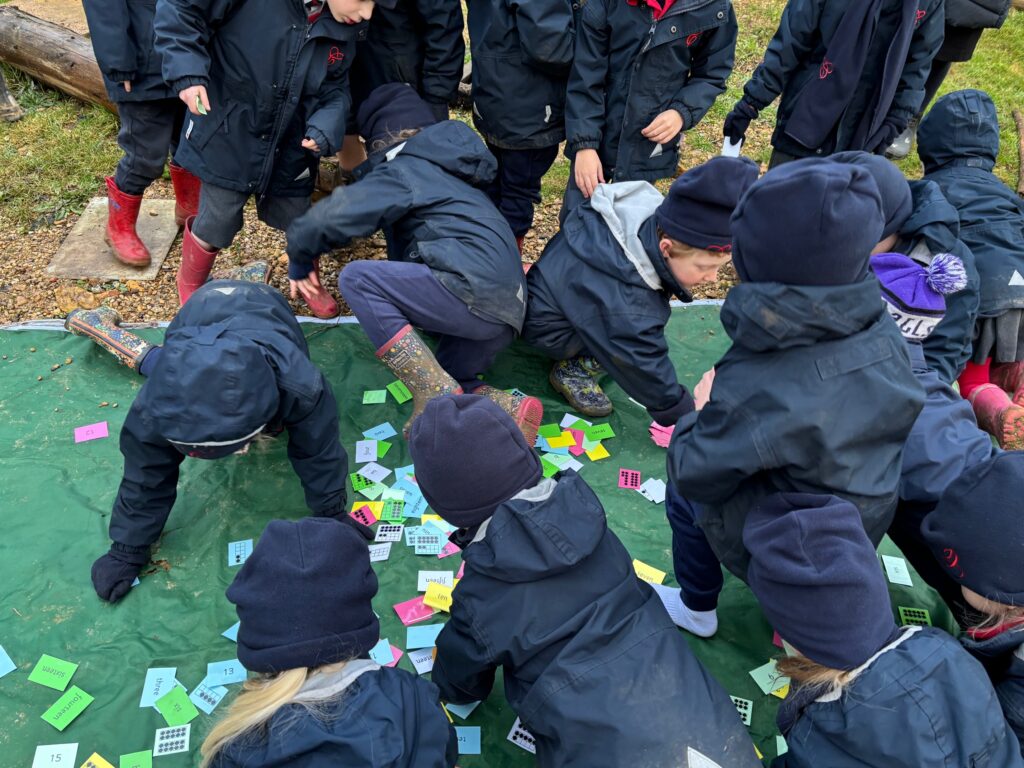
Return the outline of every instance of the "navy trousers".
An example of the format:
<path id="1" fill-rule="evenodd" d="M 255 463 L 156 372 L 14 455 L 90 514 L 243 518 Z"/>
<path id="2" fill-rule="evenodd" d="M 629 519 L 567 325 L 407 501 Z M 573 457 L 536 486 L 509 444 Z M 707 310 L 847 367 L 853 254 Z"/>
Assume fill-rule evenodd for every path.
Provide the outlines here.
<path id="1" fill-rule="evenodd" d="M 700 513 L 700 506 L 682 496 L 670 485 L 665 500 L 666 512 L 672 532 L 672 549 L 674 570 L 684 604 L 693 611 L 708 611 L 716 609 L 719 595 L 724 583 L 721 566 L 705 535 L 697 523 Z"/>
<path id="2" fill-rule="evenodd" d="M 131 195 L 142 195 L 153 181 L 162 176 L 169 155 L 173 156 L 180 135 L 186 107 L 178 98 L 143 101 L 129 101 L 118 104 L 120 123 L 117 141 L 124 154 L 117 167 L 114 176 L 115 183 L 122 192 Z"/>
<path id="3" fill-rule="evenodd" d="M 551 167 L 558 155 L 558 145 L 527 149 L 504 149 L 488 143 L 488 148 L 498 161 L 498 174 L 485 191 L 508 222 L 516 238 L 522 238 L 533 226 L 534 206 L 541 202 L 541 182 L 544 175 Z"/>

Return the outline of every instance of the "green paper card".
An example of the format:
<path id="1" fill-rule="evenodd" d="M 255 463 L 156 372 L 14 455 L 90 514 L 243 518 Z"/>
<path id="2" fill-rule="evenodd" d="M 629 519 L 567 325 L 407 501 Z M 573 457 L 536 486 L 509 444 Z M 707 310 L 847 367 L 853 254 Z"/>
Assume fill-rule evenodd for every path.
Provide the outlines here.
<path id="1" fill-rule="evenodd" d="M 547 424 L 541 426 L 538 430 L 538 435 L 546 439 L 551 438 L 556 438 L 561 436 L 561 427 L 557 424 Z"/>
<path id="2" fill-rule="evenodd" d="M 393 444 L 385 441 L 377 441 L 377 456 L 378 460 L 383 459 L 391 448 Z"/>
<path id="3" fill-rule="evenodd" d="M 903 626 L 913 625 L 922 626 L 932 626 L 932 623 L 929 611 L 922 608 L 898 606 L 898 613 Z"/>
<path id="4" fill-rule="evenodd" d="M 83 712 L 86 707 L 93 702 L 94 698 L 76 686 L 72 686 L 69 690 L 56 701 L 41 717 L 45 721 L 54 727 L 59 731 L 63 731 L 67 726 Z"/>
<path id="5" fill-rule="evenodd" d="M 184 688 L 175 685 L 173 689 L 157 700 L 155 706 L 164 718 L 169 727 L 174 727 L 184 725 L 198 716 L 199 712 L 190 699 Z"/>
<path id="6" fill-rule="evenodd" d="M 58 691 L 65 691 L 72 678 L 79 665 L 58 658 L 43 654 L 28 677 L 30 681 Z"/>
<path id="7" fill-rule="evenodd" d="M 138 752 L 119 756 L 119 768 L 152 768 L 152 750 Z"/>
<path id="8" fill-rule="evenodd" d="M 585 432 L 585 430 L 591 427 L 587 423 L 580 419 L 578 419 L 567 428 L 569 429 L 573 429 Z"/>
<path id="9" fill-rule="evenodd" d="M 387 395 L 387 390 L 369 390 L 364 392 L 362 404 L 381 404 L 385 403 Z"/>
<path id="10" fill-rule="evenodd" d="M 385 490 L 387 490 L 387 486 L 379 483 L 372 483 L 368 486 L 358 491 L 359 494 L 372 501 L 380 497 Z"/>
<path id="11" fill-rule="evenodd" d="M 610 424 L 599 424 L 589 427 L 585 427 L 583 431 L 586 436 L 589 440 L 598 441 L 605 439 L 612 438 L 616 436 Z"/>
<path id="12" fill-rule="evenodd" d="M 541 461 L 543 473 L 543 477 L 549 478 L 561 470 L 559 467 L 549 462 L 543 457 Z"/>
<path id="13" fill-rule="evenodd" d="M 387 386 L 387 390 L 391 393 L 397 403 L 401 404 L 406 402 L 412 398 L 412 394 L 405 384 L 398 379 Z"/>
<path id="14" fill-rule="evenodd" d="M 405 519 L 404 509 L 405 503 L 399 500 L 385 500 L 383 504 L 380 520 L 390 522 L 402 523 Z"/>

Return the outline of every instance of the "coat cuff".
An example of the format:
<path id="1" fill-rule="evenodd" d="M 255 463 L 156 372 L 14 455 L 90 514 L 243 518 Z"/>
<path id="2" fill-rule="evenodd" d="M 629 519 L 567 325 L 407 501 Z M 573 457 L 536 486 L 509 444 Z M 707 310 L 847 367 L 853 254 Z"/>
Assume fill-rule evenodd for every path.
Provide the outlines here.
<path id="1" fill-rule="evenodd" d="M 317 143 L 320 151 L 320 155 L 326 157 L 336 153 L 332 147 L 329 138 L 319 129 L 311 125 L 307 125 L 305 132 L 305 137 L 311 139 Z"/>
<path id="2" fill-rule="evenodd" d="M 148 561 L 150 553 L 150 545 L 140 546 L 125 545 L 115 541 L 111 545 L 110 550 L 127 556 L 134 562 L 144 564 Z"/>
<path id="3" fill-rule="evenodd" d="M 290 256 L 289 260 L 288 277 L 292 280 L 298 280 L 305 279 L 312 271 L 313 267 L 312 263 L 305 263 L 294 260 Z"/>
<path id="4" fill-rule="evenodd" d="M 170 85 L 173 91 L 180 94 L 180 92 L 192 86 L 201 85 L 205 87 L 209 85 L 209 78 L 200 74 L 195 76 L 187 76 L 175 79 Z"/>
<path id="5" fill-rule="evenodd" d="M 600 146 L 600 139 L 583 138 L 571 141 L 567 146 L 568 151 L 573 155 L 580 150 L 585 149 L 598 149 Z"/>
<path id="6" fill-rule="evenodd" d="M 658 410 L 650 408 L 647 409 L 652 418 L 659 424 L 666 427 L 675 426 L 678 420 L 687 414 L 695 412 L 695 404 L 693 398 L 684 388 L 680 387 L 681 391 L 681 396 L 677 403 L 671 407 L 663 410 Z"/>
<path id="7" fill-rule="evenodd" d="M 688 108 L 681 100 L 670 102 L 666 109 L 673 109 L 679 113 L 683 121 L 681 131 L 685 131 L 691 129 L 696 123 L 693 111 Z"/>
<path id="8" fill-rule="evenodd" d="M 118 83 L 122 83 L 126 81 L 133 82 L 138 72 L 134 71 L 110 70 L 104 73 L 109 80 Z"/>

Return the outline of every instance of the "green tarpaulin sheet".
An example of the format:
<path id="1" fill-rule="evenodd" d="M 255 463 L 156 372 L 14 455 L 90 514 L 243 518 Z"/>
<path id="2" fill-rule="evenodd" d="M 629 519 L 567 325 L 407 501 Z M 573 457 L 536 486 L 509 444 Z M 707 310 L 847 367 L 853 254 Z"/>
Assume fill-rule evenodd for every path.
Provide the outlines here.
<path id="1" fill-rule="evenodd" d="M 102 603 L 91 588 L 90 563 L 106 551 L 108 518 L 123 466 L 116 437 L 142 379 L 86 340 L 55 331 L 0 331 L 0 634 L 0 643 L 18 666 L 0 680 L 0 765 L 28 767 L 38 744 L 79 743 L 77 766 L 95 751 L 117 766 L 119 755 L 153 748 L 155 730 L 166 725 L 156 709 L 138 707 L 148 667 L 177 667 L 177 678 L 189 691 L 205 677 L 206 663 L 235 658 L 236 645 L 220 635 L 237 620 L 223 593 L 238 569 L 227 567 L 227 544 L 259 536 L 267 520 L 305 515 L 300 485 L 287 462 L 283 437 L 247 454 L 212 462 L 189 460 L 183 465 L 177 503 L 142 582 L 116 607 Z M 611 525 L 634 557 L 671 574 L 670 535 L 663 508 L 616 484 L 621 466 L 665 480 L 665 452 L 650 441 L 646 411 L 608 381 L 615 411 L 608 420 L 617 436 L 604 442 L 612 456 L 592 464 L 584 455 L 581 474 L 603 500 Z M 729 576 L 720 602 L 720 630 L 713 640 L 686 639 L 730 694 L 754 701 L 750 734 L 768 760 L 776 755 L 775 697 L 763 695 L 748 673 L 781 652 L 772 643 L 772 631 L 745 586 Z M 376 359 L 358 324 L 305 325 L 313 360 L 323 369 L 338 395 L 343 443 L 352 458 L 361 432 L 388 420 L 400 431 L 412 404 L 362 405 L 363 391 L 383 388 L 394 379 Z M 683 382 L 692 386 L 728 347 L 715 305 L 676 308 L 668 328 L 673 359 Z M 404 650 L 405 632 L 391 605 L 417 596 L 418 569 L 458 569 L 459 556 L 438 560 L 396 543 L 388 561 L 376 564 L 381 589 L 375 601 L 383 636 Z M 516 716 L 505 702 L 500 682 L 488 700 L 460 724 L 482 728 L 482 755 L 461 757 L 464 768 L 529 766 L 532 756 L 505 740 Z M 71 682 L 96 699 L 62 734 L 40 717 L 62 694 L 29 681 L 29 673 L 43 653 L 79 664 Z M 568 408 L 547 384 L 548 361 L 517 344 L 500 358 L 487 379 L 500 387 L 517 387 L 544 398 L 546 422 L 559 421 Z M 928 609 L 936 626 L 953 627 L 935 594 L 914 573 L 915 589 L 892 586 L 893 604 Z M 163 768 L 197 764 L 198 747 L 215 718 L 202 714 L 193 723 L 191 753 L 157 758 Z M 73 428 L 106 420 L 111 437 L 74 444 Z M 391 469 L 411 463 L 400 436 L 382 463 Z M 163 331 L 148 328 L 140 334 L 157 342 Z M 214 717 L 232 700 L 240 686 L 234 685 Z M 413 670 L 406 655 L 399 666 Z M 882 551 L 896 551 L 887 541 Z"/>

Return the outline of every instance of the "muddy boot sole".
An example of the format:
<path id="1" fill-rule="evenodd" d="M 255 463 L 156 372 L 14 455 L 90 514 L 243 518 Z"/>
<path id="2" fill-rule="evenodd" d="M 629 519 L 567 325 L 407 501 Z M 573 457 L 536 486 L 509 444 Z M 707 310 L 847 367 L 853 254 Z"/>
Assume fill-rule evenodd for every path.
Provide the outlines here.
<path id="1" fill-rule="evenodd" d="M 613 412 L 614 408 L 609 399 L 608 407 L 591 407 L 585 406 L 576 401 L 570 390 L 561 383 L 552 369 L 549 373 L 548 379 L 552 387 L 569 403 L 573 410 L 581 415 L 598 418 L 608 416 Z"/>

